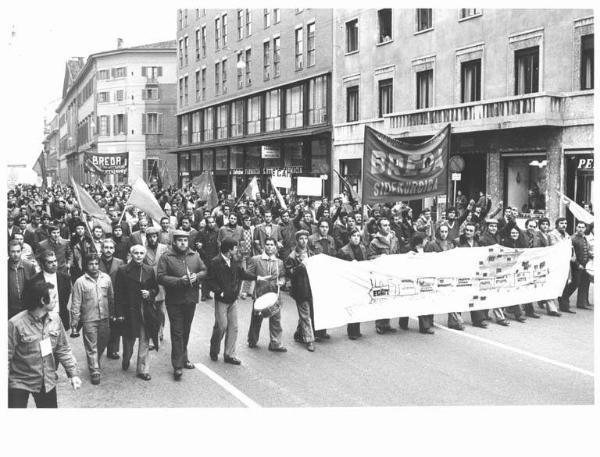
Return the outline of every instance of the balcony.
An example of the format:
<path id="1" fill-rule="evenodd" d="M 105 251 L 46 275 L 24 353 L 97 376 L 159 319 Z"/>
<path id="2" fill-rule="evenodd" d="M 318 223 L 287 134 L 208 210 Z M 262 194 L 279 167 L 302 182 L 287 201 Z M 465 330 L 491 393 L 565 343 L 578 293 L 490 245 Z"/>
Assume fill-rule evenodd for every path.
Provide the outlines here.
<path id="1" fill-rule="evenodd" d="M 372 119 L 368 120 L 349 123 L 339 124 L 334 127 L 334 141 L 335 145 L 363 143 L 365 126 L 367 125 L 382 132 L 384 128 L 384 119 Z"/>
<path id="2" fill-rule="evenodd" d="M 593 90 L 579 92 L 555 94 L 538 93 L 470 103 L 391 114 L 384 116 L 382 131 L 393 136 L 401 135 L 410 136 L 432 135 L 441 129 L 446 123 L 451 123 L 453 132 L 458 133 L 538 126 L 553 126 L 560 127 L 572 125 L 593 123 Z"/>

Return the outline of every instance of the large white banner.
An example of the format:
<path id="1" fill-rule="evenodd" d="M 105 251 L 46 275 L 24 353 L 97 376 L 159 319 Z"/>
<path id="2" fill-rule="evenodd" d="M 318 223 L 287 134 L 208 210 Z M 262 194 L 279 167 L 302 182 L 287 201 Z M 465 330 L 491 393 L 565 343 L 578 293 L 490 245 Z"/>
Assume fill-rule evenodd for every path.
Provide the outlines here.
<path id="1" fill-rule="evenodd" d="M 404 254 L 384 256 L 369 261 L 349 262 L 325 255 L 313 256 L 307 260 L 307 269 L 312 291 L 314 311 L 315 329 L 331 328 L 353 322 L 362 322 L 385 318 L 477 310 L 521 304 L 560 296 L 567 280 L 571 254 L 571 242 L 565 241 L 550 247 L 517 250 L 497 245 L 477 248 L 459 248 L 440 253 Z"/>

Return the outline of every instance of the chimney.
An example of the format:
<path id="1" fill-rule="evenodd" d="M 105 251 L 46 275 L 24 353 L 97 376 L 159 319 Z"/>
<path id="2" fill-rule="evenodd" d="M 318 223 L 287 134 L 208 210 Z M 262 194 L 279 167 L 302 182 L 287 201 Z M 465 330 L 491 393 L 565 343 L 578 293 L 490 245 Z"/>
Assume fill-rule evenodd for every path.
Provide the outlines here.
<path id="1" fill-rule="evenodd" d="M 123 39 L 121 38 L 117 38 L 117 49 L 122 49 L 123 47 Z"/>

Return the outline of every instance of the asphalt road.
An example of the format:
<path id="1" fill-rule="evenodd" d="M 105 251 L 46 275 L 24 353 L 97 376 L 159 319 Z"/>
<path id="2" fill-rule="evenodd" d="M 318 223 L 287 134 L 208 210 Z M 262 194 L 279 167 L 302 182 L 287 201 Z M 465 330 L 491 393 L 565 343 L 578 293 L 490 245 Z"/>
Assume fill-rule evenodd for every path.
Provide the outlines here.
<path id="1" fill-rule="evenodd" d="M 467 323 L 466 332 L 458 332 L 437 327 L 435 335 L 420 335 L 416 320 L 411 319 L 409 330 L 385 335 L 376 335 L 373 322 L 362 323 L 363 338 L 353 341 L 347 339 L 345 327 L 330 329 L 331 339 L 317 344 L 313 354 L 292 339 L 298 318 L 295 304 L 287 294 L 283 294 L 282 326 L 284 344 L 288 349 L 287 353 L 268 352 L 268 323 L 264 321 L 258 349 L 247 348 L 246 337 L 250 319 L 251 300 L 239 301 L 238 357 L 243 361 L 241 367 L 222 363 L 222 353 L 218 362 L 211 361 L 208 354 L 211 331 L 214 320 L 212 300 L 197 305 L 189 346 L 190 358 L 199 368 L 185 371 L 181 382 L 173 381 L 167 323 L 164 346 L 151 355 L 151 381 L 146 382 L 135 377 L 135 352 L 128 372 L 121 370 L 121 360 L 102 359 L 102 379 L 99 387 L 90 384 L 81 337 L 70 340 L 80 368 L 83 385 L 79 391 L 73 392 L 61 367 L 58 391 L 59 407 L 79 408 L 100 407 L 344 407 L 475 405 L 589 405 L 594 403 L 594 311 L 583 310 L 557 318 L 543 314 L 541 319 L 528 319 L 526 323 L 511 322 L 510 328 L 491 323 L 487 329 L 471 327 L 468 313 L 463 313 Z M 437 325 L 446 325 L 446 315 L 435 317 Z"/>

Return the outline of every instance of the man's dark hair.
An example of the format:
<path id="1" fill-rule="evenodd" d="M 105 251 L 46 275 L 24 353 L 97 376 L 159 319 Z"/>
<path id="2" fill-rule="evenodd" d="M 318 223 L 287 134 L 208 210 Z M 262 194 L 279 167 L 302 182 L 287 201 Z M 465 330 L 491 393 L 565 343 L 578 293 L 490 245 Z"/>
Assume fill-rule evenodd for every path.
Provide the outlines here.
<path id="1" fill-rule="evenodd" d="M 237 244 L 238 246 L 238 242 L 232 238 L 228 237 L 223 240 L 221 244 L 220 251 L 220 252 L 224 254 L 228 252 L 233 249 Z"/>
<path id="2" fill-rule="evenodd" d="M 446 215 L 448 215 L 448 213 L 453 212 L 456 214 L 457 212 L 456 208 L 452 206 L 446 209 Z"/>
<path id="3" fill-rule="evenodd" d="M 550 221 L 547 217 L 543 217 L 541 218 L 540 218 L 538 222 L 538 226 L 539 226 L 544 223 L 548 223 L 548 225 L 550 225 Z"/>
<path id="4" fill-rule="evenodd" d="M 329 228 L 330 223 L 328 219 L 323 217 L 319 220 L 318 224 L 319 226 L 323 223 L 327 223 Z"/>
<path id="5" fill-rule="evenodd" d="M 50 299 L 49 291 L 54 288 L 54 284 L 39 280 L 41 281 L 36 281 L 28 287 L 27 293 L 25 295 L 25 306 L 28 311 L 32 311 L 42 307 L 42 300 L 47 303 Z"/>
<path id="6" fill-rule="evenodd" d="M 567 221 L 567 218 L 565 217 L 558 217 L 555 222 L 555 227 L 558 228 L 559 223 L 563 221 Z"/>
<path id="7" fill-rule="evenodd" d="M 87 255 L 85 259 L 85 266 L 87 267 L 91 261 L 95 261 L 94 260 L 99 262 L 100 258 L 97 253 L 91 253 Z"/>
<path id="8" fill-rule="evenodd" d="M 21 249 L 21 244 L 16 240 L 12 239 L 9 243 L 9 249 L 14 246 L 19 246 Z"/>
<path id="9" fill-rule="evenodd" d="M 160 223 L 162 223 L 163 220 L 167 220 L 169 223 L 170 221 L 169 217 L 165 216 L 160 219 Z"/>
<path id="10" fill-rule="evenodd" d="M 277 241 L 272 237 L 270 236 L 265 238 L 265 246 L 268 241 L 272 241 L 275 246 L 277 246 Z"/>
<path id="11" fill-rule="evenodd" d="M 55 257 L 56 255 L 54 251 L 52 250 L 44 250 L 40 255 L 40 259 L 43 265 L 50 257 Z"/>
<path id="12" fill-rule="evenodd" d="M 530 222 L 535 222 L 537 226 L 538 224 L 538 220 L 534 218 L 528 218 L 525 223 L 525 228 L 528 228 L 528 226 Z"/>
<path id="13" fill-rule="evenodd" d="M 410 240 L 410 244 L 411 248 L 415 248 L 418 245 L 423 244 L 426 238 L 426 235 L 422 232 L 418 232 L 417 230 L 412 236 Z"/>

